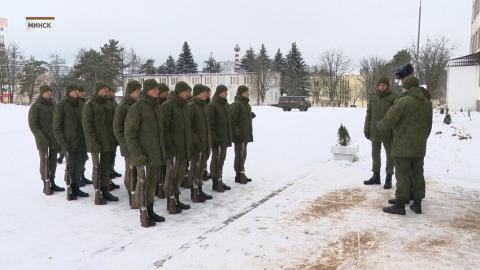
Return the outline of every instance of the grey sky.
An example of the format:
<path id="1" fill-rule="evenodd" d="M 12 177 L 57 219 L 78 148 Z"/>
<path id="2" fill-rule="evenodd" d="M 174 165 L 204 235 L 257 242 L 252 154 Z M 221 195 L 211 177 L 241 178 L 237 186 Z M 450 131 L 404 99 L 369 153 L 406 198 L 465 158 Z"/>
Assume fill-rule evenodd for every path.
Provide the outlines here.
<path id="1" fill-rule="evenodd" d="M 97 0 L 70 1 L 62 0 L 23 1 L 19 0 L 3 0 L 0 4 L 0 17 L 7 17 L 9 21 L 8 39 L 18 43 L 24 53 L 46 60 L 51 52 L 57 52 L 67 59 L 71 65 L 79 48 L 98 48 L 110 38 L 118 39 L 126 48 L 133 47 L 142 58 L 150 57 L 156 59 L 156 65 L 162 63 L 170 53 L 176 58 L 184 41 L 188 41 L 198 64 L 203 67 L 203 62 L 212 52 L 217 60 L 233 60 L 233 46 L 238 43 L 243 51 L 251 45 L 256 51 L 263 42 L 272 56 L 279 47 L 285 55 L 293 41 L 297 43 L 308 64 L 315 64 L 323 50 L 330 48 L 341 48 L 357 63 L 363 56 L 376 55 L 390 58 L 398 49 L 408 46 L 416 37 L 418 9 L 418 0 L 315 0 L 240 0 L 236 1 L 224 0 L 127 1 Z M 469 54 L 471 0 L 423 0 L 423 37 L 445 35 L 458 46 L 454 56 Z M 25 16 L 56 16 L 54 32 L 26 32 Z"/>

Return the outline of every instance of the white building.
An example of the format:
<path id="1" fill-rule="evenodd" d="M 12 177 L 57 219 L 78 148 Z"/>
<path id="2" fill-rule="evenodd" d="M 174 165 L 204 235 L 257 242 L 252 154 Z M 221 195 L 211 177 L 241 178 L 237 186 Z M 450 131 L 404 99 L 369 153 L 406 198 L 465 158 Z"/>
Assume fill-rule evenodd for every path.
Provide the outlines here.
<path id="1" fill-rule="evenodd" d="M 447 106 L 452 110 L 456 111 L 461 109 L 466 110 L 475 110 L 480 111 L 480 15 L 480 0 L 472 0 L 471 36 L 470 55 L 457 58 L 450 61 L 447 67 Z"/>
<path id="2" fill-rule="evenodd" d="M 7 35 L 8 23 L 7 18 L 0 18 L 0 44 L 6 45 L 4 46 L 7 47 Z"/>
<path id="3" fill-rule="evenodd" d="M 213 95 L 217 86 L 223 84 L 229 89 L 228 98 L 228 102 L 233 102 L 237 89 L 241 85 L 246 85 L 250 90 L 250 105 L 268 105 L 277 104 L 280 96 L 280 73 L 276 72 L 271 72 L 269 76 L 269 86 L 263 103 L 258 99 L 259 93 L 258 89 L 255 87 L 256 73 L 203 73 L 181 74 L 157 74 L 153 75 L 139 74 L 123 74 L 123 89 L 126 89 L 126 86 L 130 80 L 138 80 L 143 86 L 143 82 L 148 79 L 155 79 L 157 82 L 167 84 L 172 92 L 173 91 L 176 83 L 179 81 L 184 81 L 192 87 L 196 84 L 202 84 L 210 87 Z"/>
<path id="4" fill-rule="evenodd" d="M 447 67 L 447 104 L 449 108 L 454 111 L 457 111 L 461 109 L 466 110 L 475 110 L 480 111 L 480 52 L 477 53 L 451 60 Z"/>

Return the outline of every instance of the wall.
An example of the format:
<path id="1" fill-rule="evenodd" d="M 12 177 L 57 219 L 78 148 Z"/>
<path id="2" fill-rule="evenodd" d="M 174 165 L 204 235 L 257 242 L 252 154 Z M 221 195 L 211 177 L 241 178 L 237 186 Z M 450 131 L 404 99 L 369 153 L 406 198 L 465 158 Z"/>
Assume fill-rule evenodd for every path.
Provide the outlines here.
<path id="1" fill-rule="evenodd" d="M 480 66 L 465 66 L 461 67 L 448 67 L 447 70 L 448 74 L 447 85 L 447 106 L 453 111 L 457 111 L 461 109 L 467 110 L 468 109 L 475 111 L 477 100 L 480 100 L 480 86 L 479 88 L 480 80 Z"/>

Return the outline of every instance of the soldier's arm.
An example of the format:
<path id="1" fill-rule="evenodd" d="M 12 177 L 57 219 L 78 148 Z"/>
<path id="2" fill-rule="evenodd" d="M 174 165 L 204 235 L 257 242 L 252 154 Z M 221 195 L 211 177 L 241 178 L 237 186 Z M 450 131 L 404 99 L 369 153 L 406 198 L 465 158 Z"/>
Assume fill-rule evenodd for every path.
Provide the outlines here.
<path id="1" fill-rule="evenodd" d="M 43 132 L 40 127 L 40 124 L 38 123 L 39 113 L 36 107 L 37 106 L 31 106 L 28 117 L 29 127 L 34 136 L 37 140 L 39 140 L 44 143 L 48 143 L 48 138 Z"/>
<path id="2" fill-rule="evenodd" d="M 122 106 L 118 106 L 115 111 L 113 123 L 113 129 L 114 135 L 118 142 L 121 148 L 125 148 L 127 146 L 124 134 L 124 126 L 127 113 L 128 110 Z"/>
<path id="3" fill-rule="evenodd" d="M 93 144 L 99 145 L 95 134 L 93 108 L 91 104 L 87 102 L 84 106 L 82 113 L 82 124 L 84 132 L 85 138 L 88 142 L 89 141 Z"/>
<path id="4" fill-rule="evenodd" d="M 172 110 L 170 107 L 169 103 L 166 103 L 162 104 L 161 109 L 163 120 L 163 126 L 165 143 L 165 147 L 168 153 L 172 148 L 173 148 L 173 141 L 171 137 L 171 131 L 172 127 L 171 126 Z M 173 154 L 171 153 L 169 153 L 169 154 Z"/>
<path id="5" fill-rule="evenodd" d="M 364 128 L 364 133 L 370 133 L 371 111 L 371 102 L 369 101 L 367 106 L 367 110 L 365 119 Z"/>
<path id="6" fill-rule="evenodd" d="M 238 136 L 239 135 L 238 122 L 240 111 L 240 106 L 237 104 L 235 103 L 230 106 L 230 112 L 231 124 L 234 138 Z"/>
<path id="7" fill-rule="evenodd" d="M 53 130 L 55 138 L 58 143 L 63 149 L 61 150 L 66 150 L 65 147 L 68 147 L 64 132 L 63 125 L 64 121 L 64 117 L 63 104 L 58 104 L 60 105 L 55 106 L 53 117 Z"/>
<path id="8" fill-rule="evenodd" d="M 383 119 L 380 122 L 376 123 L 376 125 L 377 129 L 382 130 L 389 130 L 394 128 L 400 120 L 402 117 L 404 113 L 404 106 L 402 102 L 396 102 L 387 112 Z"/>
<path id="9" fill-rule="evenodd" d="M 124 136 L 126 143 L 127 147 L 132 158 L 132 160 L 136 161 L 136 165 L 143 165 L 141 161 L 139 163 L 139 160 L 145 157 L 144 153 L 142 152 L 142 148 L 140 142 L 139 137 L 142 121 L 141 117 L 141 113 L 137 106 L 130 108 L 127 114 L 125 119 L 124 130 Z"/>
<path id="10" fill-rule="evenodd" d="M 219 142 L 220 140 L 217 136 L 215 131 L 216 121 L 217 123 L 215 109 L 213 105 L 208 105 L 210 106 L 208 110 L 209 114 L 211 136 L 212 142 Z"/>

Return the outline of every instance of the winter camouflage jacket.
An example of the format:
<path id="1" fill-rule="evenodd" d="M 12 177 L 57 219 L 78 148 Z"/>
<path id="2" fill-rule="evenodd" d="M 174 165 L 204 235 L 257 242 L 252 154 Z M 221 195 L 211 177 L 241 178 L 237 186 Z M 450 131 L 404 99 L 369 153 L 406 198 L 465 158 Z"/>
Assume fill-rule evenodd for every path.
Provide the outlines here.
<path id="1" fill-rule="evenodd" d="M 44 98 L 40 96 L 30 108 L 28 116 L 29 127 L 35 138 L 37 149 L 41 151 L 46 151 L 49 147 L 53 149 L 58 149 L 58 145 L 55 139 L 53 131 L 53 113 L 55 105 L 52 101 Z"/>
<path id="2" fill-rule="evenodd" d="M 160 106 L 157 100 L 149 96 L 144 92 L 142 92 L 138 100 L 130 108 L 125 119 L 124 132 L 125 139 L 128 151 L 131 157 L 133 165 L 138 166 L 146 165 L 149 166 L 161 166 L 166 164 L 166 157 L 164 139 L 164 134 L 162 114 Z"/>
<path id="3" fill-rule="evenodd" d="M 383 119 L 383 118 L 398 96 L 390 90 L 385 91 L 387 92 L 381 92 L 377 91 L 377 94 L 372 97 L 368 104 L 366 117 L 365 118 L 364 129 L 364 133 L 369 134 L 371 142 L 379 142 L 385 140 L 392 140 L 392 130 L 378 131 L 375 126 L 378 122 Z"/>
<path id="4" fill-rule="evenodd" d="M 57 141 L 60 146 L 61 152 L 78 152 L 76 151 L 86 152 L 86 147 L 84 135 L 82 127 L 82 106 L 81 101 L 77 98 L 73 98 L 69 96 L 66 96 L 58 103 L 54 111 L 53 124 L 54 134 Z"/>
<path id="5" fill-rule="evenodd" d="M 131 107 L 135 102 L 135 100 L 129 96 L 125 96 L 116 108 L 113 123 L 113 128 L 114 134 L 120 146 L 121 155 L 125 157 L 130 157 L 128 150 L 127 144 L 125 139 L 124 130 L 124 126 L 126 117 L 128 112 Z"/>
<path id="6" fill-rule="evenodd" d="M 94 95 L 84 104 L 82 115 L 82 123 L 88 152 L 94 153 L 107 152 L 111 152 L 116 144 L 113 132 L 113 112 L 107 102 L 107 98 L 96 95 Z"/>
<path id="7" fill-rule="evenodd" d="M 194 97 L 188 104 L 191 115 L 192 131 L 192 154 L 197 154 L 206 151 L 211 148 L 211 141 L 210 122 L 206 102 Z"/>
<path id="8" fill-rule="evenodd" d="M 418 88 L 415 88 L 403 94 L 398 98 L 382 120 L 377 124 L 378 130 L 388 130 L 393 128 L 393 139 L 392 156 L 406 158 L 421 157 L 425 157 L 427 140 L 430 134 L 432 126 L 432 110 L 430 102 L 425 97 L 423 92 Z"/>
<path id="9" fill-rule="evenodd" d="M 165 145 L 168 158 L 176 157 L 178 159 L 189 159 L 191 154 L 191 126 L 189 109 L 186 101 L 177 96 L 170 97 L 161 106 L 165 139 Z"/>
<path id="10" fill-rule="evenodd" d="M 253 142 L 253 137 L 252 116 L 251 107 L 249 104 L 249 99 L 242 96 L 236 96 L 234 103 L 230 107 L 231 117 L 233 136 L 233 142 L 238 143 L 244 143 Z"/>
<path id="11" fill-rule="evenodd" d="M 217 146 L 230 147 L 232 143 L 232 133 L 230 111 L 229 105 L 226 98 L 218 97 L 220 96 L 213 96 L 212 101 L 208 105 L 209 116 L 211 129 L 212 142 L 212 146 Z"/>

